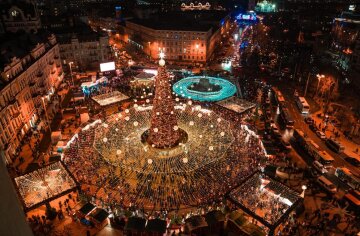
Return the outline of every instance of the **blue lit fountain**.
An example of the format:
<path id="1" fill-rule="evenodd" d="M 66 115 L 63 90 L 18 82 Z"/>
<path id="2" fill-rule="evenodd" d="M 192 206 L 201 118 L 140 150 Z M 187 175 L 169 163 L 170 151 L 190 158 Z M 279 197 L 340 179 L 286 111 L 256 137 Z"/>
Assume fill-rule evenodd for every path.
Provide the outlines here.
<path id="1" fill-rule="evenodd" d="M 187 77 L 179 81 L 173 85 L 173 91 L 178 95 L 182 97 L 200 101 L 209 101 L 214 102 L 222 100 L 232 96 L 236 93 L 236 86 L 230 82 L 224 79 L 216 77 L 200 76 L 190 76 L 192 77 Z"/>

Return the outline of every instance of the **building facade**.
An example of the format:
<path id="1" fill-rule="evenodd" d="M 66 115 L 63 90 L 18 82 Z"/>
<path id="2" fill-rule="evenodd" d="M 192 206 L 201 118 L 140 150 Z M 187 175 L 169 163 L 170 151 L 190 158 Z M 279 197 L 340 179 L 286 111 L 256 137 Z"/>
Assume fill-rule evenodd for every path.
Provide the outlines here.
<path id="1" fill-rule="evenodd" d="M 4 29 L 9 32 L 16 32 L 20 30 L 24 30 L 26 32 L 37 32 L 41 27 L 41 21 L 36 7 L 33 1 L 29 0 L 20 0 L 13 4 L 11 1 L 5 1 L 2 3 L 0 3 L 0 9 L 3 10 L 1 15 Z"/>
<path id="2" fill-rule="evenodd" d="M 91 32 L 93 33 L 82 35 L 58 35 L 59 39 L 59 45 L 61 58 L 64 65 L 73 62 L 76 67 L 81 70 L 92 68 L 99 68 L 99 63 L 106 62 L 112 59 L 112 55 L 111 50 L 109 44 L 109 39 L 107 35 L 103 35 Z"/>
<path id="3" fill-rule="evenodd" d="M 331 46 L 334 51 L 339 55 L 337 60 L 338 64 L 343 70 L 348 71 L 355 70 L 360 72 L 360 14 L 351 12 L 343 12 L 340 17 L 335 18 L 332 31 L 332 35 L 333 41 Z"/>
<path id="4" fill-rule="evenodd" d="M 24 51 L 16 55 L 19 50 L 14 50 L 19 42 L 17 40 L 2 44 L 1 59 L 2 63 L 1 68 L 0 93 L 0 149 L 4 150 L 5 158 L 7 163 L 11 163 L 12 159 L 24 136 L 31 128 L 35 129 L 39 118 L 39 114 L 43 111 L 43 107 L 50 101 L 50 96 L 61 83 L 63 76 L 58 44 L 54 35 L 50 35 L 45 41 L 37 43 L 30 51 Z M 9 47 L 13 46 L 11 51 Z"/>
<path id="5" fill-rule="evenodd" d="M 213 55 L 216 46 L 220 44 L 222 35 L 226 33 L 230 25 L 229 17 L 227 16 L 218 21 L 218 24 L 207 24 L 191 27 L 169 23 L 164 27 L 158 27 L 155 23 L 153 26 L 145 23 L 147 20 L 138 21 L 134 20 L 127 21 L 125 30 L 128 42 L 144 52 L 153 59 L 157 59 L 161 51 L 166 54 L 166 60 L 170 63 L 177 63 L 184 64 L 199 63 L 204 64 L 210 60 Z"/>

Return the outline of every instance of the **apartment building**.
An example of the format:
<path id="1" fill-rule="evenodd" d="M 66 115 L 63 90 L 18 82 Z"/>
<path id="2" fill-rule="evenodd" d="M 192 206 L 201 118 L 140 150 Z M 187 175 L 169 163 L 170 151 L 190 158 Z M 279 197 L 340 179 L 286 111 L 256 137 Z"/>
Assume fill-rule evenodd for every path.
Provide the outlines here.
<path id="1" fill-rule="evenodd" d="M 0 83 L 0 150 L 4 150 L 5 162 L 10 164 L 14 155 L 24 136 L 31 128 L 35 129 L 40 115 L 43 110 L 44 105 L 50 101 L 50 96 L 60 84 L 63 78 L 63 72 L 59 53 L 59 47 L 56 38 L 53 34 L 43 33 L 34 34 L 26 33 L 19 33 L 13 34 L 7 33 L 0 38 L 0 68 L 1 72 Z"/>

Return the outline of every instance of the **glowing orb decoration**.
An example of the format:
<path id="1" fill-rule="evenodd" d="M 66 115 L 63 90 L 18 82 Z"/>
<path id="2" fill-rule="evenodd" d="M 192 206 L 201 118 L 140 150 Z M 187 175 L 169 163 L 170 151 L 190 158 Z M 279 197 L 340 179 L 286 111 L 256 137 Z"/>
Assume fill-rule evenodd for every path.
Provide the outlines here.
<path id="1" fill-rule="evenodd" d="M 109 140 L 105 137 L 103 139 L 104 144 L 105 143 Z"/>
<path id="2" fill-rule="evenodd" d="M 161 59 L 160 61 L 159 59 L 159 65 L 163 67 L 164 65 L 165 67 L 165 60 Z"/>
<path id="3" fill-rule="evenodd" d="M 173 85 L 173 91 L 178 95 L 182 97 L 200 101 L 218 101 L 223 100 L 234 95 L 237 91 L 236 86 L 227 80 L 221 78 L 213 77 L 195 76 L 191 76 L 193 77 L 188 77 L 183 79 L 179 81 Z M 214 85 L 220 87 L 220 89 L 215 91 L 210 91 L 206 89 L 199 91 L 191 89 L 195 84 L 199 83 L 200 79 L 204 79 L 203 78 L 207 79 L 211 85 Z"/>
<path id="4" fill-rule="evenodd" d="M 96 198 L 101 197 L 104 192 L 111 193 L 113 197 L 111 201 L 123 206 L 140 205 L 147 211 L 163 209 L 171 210 L 210 203 L 223 197 L 234 186 L 244 179 L 260 166 L 264 164 L 266 159 L 258 138 L 254 134 L 249 135 L 247 127 L 239 125 L 239 123 L 228 119 L 226 115 L 220 113 L 216 104 L 201 108 L 194 101 L 192 105 L 175 105 L 174 114 L 177 118 L 177 125 L 170 128 L 183 131 L 187 135 L 177 146 L 166 148 L 158 148 L 151 143 L 142 141 L 142 134 L 148 132 L 151 126 L 152 106 L 149 105 L 129 108 L 128 114 L 124 112 L 120 121 L 116 121 L 118 114 L 108 116 L 106 120 L 108 127 L 98 124 L 92 126 L 88 129 L 80 131 L 64 153 L 64 162 L 80 184 L 89 186 L 83 175 L 94 172 L 94 166 L 100 176 L 93 175 L 91 186 L 99 191 L 95 193 Z M 105 185 L 96 185 L 103 182 L 99 178 L 107 180 Z M 133 122 L 123 122 L 130 116 Z M 243 141 L 250 135 L 248 142 Z M 104 138 L 108 138 L 107 142 L 103 142 Z M 222 122 L 216 122 L 220 117 Z M 228 170 L 226 166 L 232 166 Z M 170 193 L 165 189 L 171 189 Z M 164 202 L 168 202 L 165 207 Z M 147 186 L 142 188 L 138 186 Z"/>

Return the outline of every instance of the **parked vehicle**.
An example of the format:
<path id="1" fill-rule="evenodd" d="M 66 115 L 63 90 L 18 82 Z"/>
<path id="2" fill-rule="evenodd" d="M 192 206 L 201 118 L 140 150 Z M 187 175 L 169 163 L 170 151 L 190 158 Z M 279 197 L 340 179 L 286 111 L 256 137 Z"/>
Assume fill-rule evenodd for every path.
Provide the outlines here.
<path id="1" fill-rule="evenodd" d="M 345 148 L 341 143 L 333 139 L 327 139 L 326 141 L 326 145 L 332 150 L 337 153 L 341 153 L 344 152 Z"/>
<path id="2" fill-rule="evenodd" d="M 309 117 L 307 117 L 304 119 L 305 123 L 310 124 L 314 124 L 314 122 L 313 118 Z"/>
<path id="3" fill-rule="evenodd" d="M 324 134 L 322 131 L 316 131 L 316 134 L 320 139 L 325 140 L 326 138 L 325 132 Z"/>
<path id="4" fill-rule="evenodd" d="M 321 175 L 321 176 L 317 178 L 317 183 L 323 188 L 327 191 L 331 193 L 336 193 L 337 191 L 337 189 L 335 185 L 328 179 L 323 175 Z"/>
<path id="5" fill-rule="evenodd" d="M 317 161 L 314 161 L 313 163 L 313 167 L 318 171 L 323 174 L 328 172 L 326 168 L 325 169 L 324 165 Z"/>

